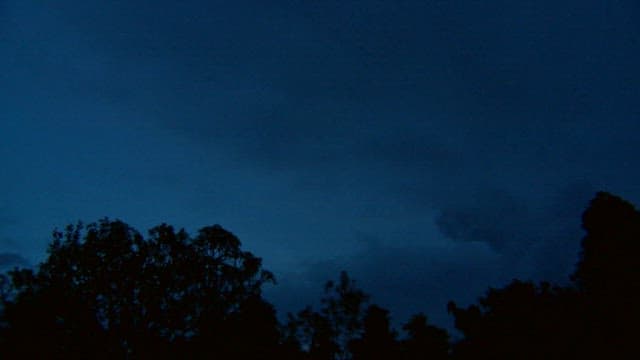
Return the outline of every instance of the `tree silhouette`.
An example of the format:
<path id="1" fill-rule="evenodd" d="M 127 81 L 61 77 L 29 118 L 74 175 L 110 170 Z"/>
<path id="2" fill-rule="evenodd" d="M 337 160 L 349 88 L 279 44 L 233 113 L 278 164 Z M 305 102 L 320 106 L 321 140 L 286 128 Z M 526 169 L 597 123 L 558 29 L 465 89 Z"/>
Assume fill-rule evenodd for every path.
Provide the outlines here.
<path id="1" fill-rule="evenodd" d="M 618 197 L 605 192 L 599 192 L 583 215 L 582 219 L 583 227 L 587 234 L 582 241 L 582 249 L 577 267 L 572 277 L 583 296 L 586 309 L 585 316 L 590 333 L 589 343 L 593 347 L 592 351 L 610 356 L 614 354 L 640 354 L 636 344 L 640 325 L 640 248 L 640 214 L 633 205 Z"/>
<path id="2" fill-rule="evenodd" d="M 591 296 L 608 296 L 615 293 L 617 297 L 631 298 L 636 297 L 640 292 L 640 236 L 640 213 L 629 203 L 620 198 L 600 191 L 592 201 L 590 207 L 583 213 L 583 227 L 588 234 L 583 238 L 581 256 L 572 278 L 583 291 Z"/>
<path id="3" fill-rule="evenodd" d="M 310 359 L 346 359 L 351 357 L 348 347 L 349 342 L 360 334 L 362 330 L 362 322 L 364 314 L 364 307 L 370 297 L 357 287 L 354 281 L 343 271 L 340 275 L 338 283 L 329 280 L 325 285 L 325 293 L 321 301 L 321 311 L 315 311 L 311 307 L 307 307 L 295 316 L 289 315 L 289 336 L 298 339 L 298 343 L 306 349 Z"/>
<path id="4" fill-rule="evenodd" d="M 2 353 L 14 356 L 58 357 L 85 354 L 87 358 L 103 355 L 109 358 L 142 358 L 154 356 L 168 356 L 173 351 L 189 351 L 193 354 L 218 353 L 232 354 L 233 349 L 241 349 L 243 354 L 254 352 L 263 355 L 277 345 L 278 337 L 274 309 L 261 298 L 261 285 L 274 280 L 272 273 L 262 269 L 260 259 L 240 249 L 240 242 L 234 235 L 217 225 L 201 229 L 194 239 L 182 230 L 175 232 L 172 227 L 164 224 L 152 229 L 147 240 L 124 222 L 104 220 L 85 226 L 68 226 L 64 232 L 56 231 L 48 250 L 48 257 L 36 271 L 24 270 L 10 272 L 10 283 L 3 300 Z M 243 340 L 243 347 L 231 346 Z"/>
<path id="5" fill-rule="evenodd" d="M 576 357 L 579 353 L 581 344 L 584 339 L 583 324 L 579 315 L 582 311 L 578 309 L 580 303 L 578 293 L 571 288 L 552 287 L 547 283 L 537 284 L 515 280 L 503 289 L 490 289 L 484 297 L 480 298 L 479 305 L 473 305 L 465 309 L 458 308 L 454 303 L 449 303 L 449 311 L 455 316 L 455 326 L 464 334 L 464 338 L 454 345 L 454 357 L 463 359 L 480 356 L 489 356 L 499 359 L 531 359 Z"/>
<path id="6" fill-rule="evenodd" d="M 289 352 L 290 358 L 331 360 L 338 359 L 421 359 L 425 358 L 436 359 L 448 357 L 449 349 L 449 335 L 445 330 L 426 323 L 426 316 L 420 314 L 413 317 L 405 327 L 410 336 L 401 342 L 397 341 L 397 334 L 390 326 L 389 311 L 375 304 L 367 305 L 369 296 L 357 287 L 352 279 L 343 270 L 338 282 L 329 281 L 325 286 L 325 293 L 321 301 L 321 308 L 317 311 L 308 306 L 295 315 L 291 314 L 283 332 L 285 341 L 291 348 L 299 350 Z"/>
<path id="7" fill-rule="evenodd" d="M 450 346 L 447 331 L 428 324 L 426 315 L 416 314 L 403 327 L 408 336 L 399 341 L 390 323 L 389 312 L 378 305 L 368 305 L 369 298 L 344 271 L 337 282 L 326 282 L 319 310 L 308 307 L 289 318 L 285 325 L 279 325 L 274 307 L 262 298 L 261 286 L 275 280 L 271 273 L 263 269 L 259 258 L 241 249 L 240 240 L 218 225 L 202 228 L 194 238 L 165 224 L 152 228 L 146 239 L 124 222 L 105 219 L 89 225 L 70 225 L 63 231 L 55 231 L 45 260 L 35 269 L 16 269 L 0 277 L 0 357 L 5 358 L 214 358 L 227 359 L 264 358 L 322 360 L 349 359 L 465 359 L 490 357 L 494 359 L 603 358 L 634 358 L 640 355 L 637 343 L 640 320 L 640 213 L 630 203 L 602 191 L 596 195 L 583 215 L 583 227 L 586 232 L 571 286 L 558 286 L 515 279 L 503 288 L 491 288 L 475 303 L 463 309 L 451 301 L 447 307 L 463 337 Z"/>
<path id="8" fill-rule="evenodd" d="M 490 356 L 497 359 L 577 358 L 582 357 L 619 358 L 640 355 L 636 344 L 640 322 L 640 256 L 640 214 L 630 203 L 608 193 L 599 192 L 583 215 L 583 227 L 586 232 L 576 270 L 572 276 L 574 286 L 554 287 L 546 283 L 537 284 L 515 280 L 503 289 L 490 289 L 485 296 L 479 299 L 479 305 L 472 305 L 463 310 L 454 303 L 449 303 L 449 310 L 455 318 L 455 325 L 465 336 L 454 345 L 453 357 L 463 359 L 480 356 Z"/>
<path id="9" fill-rule="evenodd" d="M 430 359 L 434 360 L 447 358 L 449 354 L 449 335 L 444 329 L 428 324 L 427 317 L 423 314 L 416 314 L 405 324 L 403 325 L 403 329 L 408 333 L 408 337 L 401 342 L 402 358 L 407 360 Z"/>
<path id="10" fill-rule="evenodd" d="M 399 348 L 396 340 L 397 334 L 390 328 L 389 311 L 376 305 L 370 305 L 367 309 L 363 321 L 363 330 L 362 335 L 358 338 L 350 341 L 349 346 L 353 360 L 378 359 L 393 359 L 399 357 Z"/>

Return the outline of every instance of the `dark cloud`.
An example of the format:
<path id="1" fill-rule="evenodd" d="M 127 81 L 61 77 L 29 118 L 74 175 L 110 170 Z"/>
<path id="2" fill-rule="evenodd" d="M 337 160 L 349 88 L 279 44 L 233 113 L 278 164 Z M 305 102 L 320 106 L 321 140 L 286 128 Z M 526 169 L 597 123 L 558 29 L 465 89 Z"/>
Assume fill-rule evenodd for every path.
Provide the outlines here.
<path id="1" fill-rule="evenodd" d="M 503 191 L 487 191 L 483 193 L 474 194 L 467 199 L 461 199 L 462 203 L 456 207 L 442 210 L 436 219 L 436 223 L 443 234 L 452 240 L 468 242 L 472 241 L 485 242 L 495 250 L 500 252 L 510 245 L 517 243 L 516 247 L 526 248 L 531 240 L 526 238 L 527 234 L 522 231 L 526 228 L 522 226 L 527 220 L 527 205 L 521 200 L 516 199 L 510 194 Z"/>
<path id="2" fill-rule="evenodd" d="M 441 212 L 434 220 L 435 229 L 443 233 L 446 240 L 433 231 L 430 236 L 418 230 L 419 241 L 411 242 L 409 238 L 417 234 L 400 233 L 379 237 L 362 233 L 358 235 L 360 247 L 355 251 L 322 261 L 301 263 L 282 274 L 282 281 L 267 293 L 280 308 L 295 311 L 300 309 L 300 299 L 306 304 L 316 304 L 322 293 L 322 284 L 345 269 L 356 280 L 359 286 L 373 296 L 372 301 L 392 309 L 394 323 L 398 326 L 416 312 L 426 312 L 436 324 L 453 329 L 451 319 L 445 311 L 447 301 L 453 300 L 460 304 L 475 302 L 490 286 L 499 288 L 515 278 L 566 284 L 578 258 L 582 233 L 580 229 L 580 215 L 594 194 L 592 185 L 585 183 L 574 183 L 539 203 L 524 201 L 505 191 L 491 190 L 475 193 L 473 197 L 458 201 L 457 207 Z M 421 225 L 429 229 L 430 217 Z"/>
<path id="3" fill-rule="evenodd" d="M 630 145 L 629 132 L 603 128 L 613 108 L 628 115 L 629 96 L 635 96 L 627 86 L 639 74 L 625 71 L 638 55 L 630 44 L 636 34 L 626 12 L 612 6 L 606 16 L 596 12 L 599 2 L 576 2 L 565 5 L 501 3 L 494 5 L 467 3 L 461 8 L 443 3 L 377 3 L 364 7 L 350 3 L 296 4 L 266 7 L 254 2 L 220 8 L 193 1 L 180 5 L 165 3 L 150 7 L 143 1 L 105 7 L 62 5 L 46 16 L 38 36 L 62 24 L 59 35 L 48 35 L 59 42 L 68 37 L 85 38 L 74 50 L 85 55 L 66 60 L 67 68 L 59 74 L 102 74 L 102 78 L 82 86 L 105 86 L 122 95 L 116 103 L 143 108 L 168 128 L 186 133 L 227 152 L 236 161 L 298 174 L 357 166 L 361 168 L 379 167 L 409 177 L 433 177 L 435 171 L 455 175 L 479 171 L 472 165 L 485 163 L 503 169 L 556 167 L 564 160 L 578 168 L 602 156 L 590 149 L 613 145 L 622 154 Z M 638 130 L 628 120 L 618 118 L 616 126 Z M 612 133 L 604 139 L 590 136 L 601 129 Z M 262 10 L 258 13 L 244 11 L 248 6 Z M 98 61 L 99 71 L 85 64 Z M 574 134 L 579 123 L 583 134 Z M 588 125 L 580 119 L 589 114 Z"/>
<path id="4" fill-rule="evenodd" d="M 581 216 L 591 200 L 599 189 L 586 182 L 577 182 L 568 185 L 549 200 L 549 204 L 541 213 L 531 227 L 535 233 L 536 239 L 530 251 L 531 260 L 534 267 L 530 274 L 533 278 L 551 281 L 558 283 L 565 283 L 569 280 L 569 276 L 574 270 L 579 257 L 581 240 L 584 235 L 581 225 Z"/>
<path id="5" fill-rule="evenodd" d="M 557 192 L 541 203 L 537 203 L 531 200 L 517 199 L 507 193 L 494 191 L 476 195 L 458 207 L 442 210 L 435 220 L 439 230 L 449 239 L 461 242 L 485 242 L 494 251 L 520 263 L 512 263 L 512 269 L 522 268 L 532 279 L 547 280 L 562 283 L 566 282 L 577 260 L 582 232 L 580 228 L 580 216 L 597 190 L 588 183 L 582 182 L 569 185 Z"/>

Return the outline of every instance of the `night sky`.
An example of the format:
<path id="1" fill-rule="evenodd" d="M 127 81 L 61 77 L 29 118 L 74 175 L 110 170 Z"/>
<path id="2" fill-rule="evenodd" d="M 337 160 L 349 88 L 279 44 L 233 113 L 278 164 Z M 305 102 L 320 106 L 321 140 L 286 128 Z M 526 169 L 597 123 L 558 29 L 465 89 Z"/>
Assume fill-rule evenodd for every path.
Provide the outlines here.
<path id="1" fill-rule="evenodd" d="M 38 263 L 43 257 L 53 229 L 80 220 L 90 222 L 106 216 L 123 220 L 143 232 L 163 221 L 194 233 L 198 228 L 217 223 L 236 234 L 248 250 L 263 258 L 265 267 L 275 273 L 280 284 L 266 289 L 266 296 L 282 312 L 297 310 L 317 300 L 324 282 L 344 269 L 381 305 L 390 308 L 394 321 L 404 321 L 414 312 L 423 311 L 439 325 L 450 326 L 446 302 L 470 303 L 491 286 L 503 286 L 514 277 L 565 283 L 577 259 L 581 238 L 580 215 L 597 190 L 606 190 L 640 205 L 640 3 L 636 1 L 284 1 L 70 1 L 0 0 L 0 268 Z"/>

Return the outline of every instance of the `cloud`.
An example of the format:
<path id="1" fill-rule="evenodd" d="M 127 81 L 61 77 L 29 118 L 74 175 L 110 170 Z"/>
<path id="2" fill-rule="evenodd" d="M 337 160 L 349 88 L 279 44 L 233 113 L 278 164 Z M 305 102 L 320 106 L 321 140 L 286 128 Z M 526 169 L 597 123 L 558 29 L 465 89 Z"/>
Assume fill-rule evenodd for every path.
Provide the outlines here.
<path id="1" fill-rule="evenodd" d="M 595 195 L 597 188 L 587 182 L 575 182 L 564 187 L 553 193 L 543 201 L 536 201 L 530 198 L 517 199 L 514 195 L 503 191 L 487 191 L 473 196 L 455 206 L 441 210 L 435 220 L 439 230 L 447 238 L 460 243 L 471 243 L 478 242 L 487 244 L 492 250 L 512 260 L 512 268 L 525 271 L 526 276 L 538 280 L 546 280 L 555 282 L 566 283 L 568 279 L 567 275 L 572 272 L 579 252 L 582 233 L 580 229 L 580 217 L 591 197 Z"/>
<path id="2" fill-rule="evenodd" d="M 461 199 L 462 204 L 457 207 L 442 209 L 435 222 L 443 235 L 455 241 L 468 242 L 472 241 L 485 242 L 493 249 L 500 252 L 514 243 L 521 247 L 526 247 L 531 240 L 527 238 L 527 234 L 522 232 L 527 228 L 521 225 L 527 221 L 527 205 L 523 201 L 504 191 L 494 191 L 486 190 L 485 192 L 474 194 L 467 199 Z"/>
<path id="3" fill-rule="evenodd" d="M 599 189 L 587 182 L 582 181 L 572 183 L 561 189 L 550 199 L 549 204 L 543 210 L 532 228 L 536 229 L 536 239 L 531 250 L 531 255 L 534 268 L 531 273 L 534 278 L 547 280 L 559 283 L 568 283 L 569 274 L 573 273 L 581 250 L 581 240 L 584 235 L 581 225 L 581 216 L 598 190 L 607 190 Z"/>
<path id="4" fill-rule="evenodd" d="M 453 329 L 450 317 L 446 314 L 446 302 L 453 300 L 460 304 L 469 304 L 476 301 L 490 287 L 501 287 L 513 279 L 548 281 L 558 284 L 568 284 L 568 276 L 573 270 L 580 248 L 580 215 L 595 192 L 593 186 L 584 182 L 576 182 L 538 202 L 516 196 L 507 191 L 492 189 L 477 190 L 472 197 L 450 199 L 447 210 L 441 210 L 436 217 L 425 217 L 422 231 L 414 224 L 414 232 L 404 233 L 400 231 L 374 234 L 365 231 L 357 235 L 358 249 L 319 261 L 307 259 L 289 267 L 289 271 L 280 274 L 280 283 L 266 293 L 281 310 L 294 312 L 308 304 L 317 305 L 325 281 L 335 278 L 340 271 L 345 270 L 357 281 L 358 286 L 373 296 L 372 301 L 390 309 L 395 325 L 398 326 L 416 312 L 424 312 L 438 325 Z"/>

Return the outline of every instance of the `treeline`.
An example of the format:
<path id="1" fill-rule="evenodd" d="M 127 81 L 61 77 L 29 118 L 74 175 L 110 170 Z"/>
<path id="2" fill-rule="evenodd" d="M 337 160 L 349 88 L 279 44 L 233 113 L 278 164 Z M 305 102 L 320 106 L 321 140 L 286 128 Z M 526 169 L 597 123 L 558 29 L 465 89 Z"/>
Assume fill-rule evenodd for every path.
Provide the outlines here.
<path id="1" fill-rule="evenodd" d="M 0 277 L 0 357 L 4 359 L 19 358 L 48 358 L 139 359 L 156 358 L 281 359 L 452 359 L 487 358 L 499 359 L 602 358 L 637 356 L 640 331 L 640 213 L 628 202 L 607 193 L 598 193 L 583 215 L 583 227 L 586 231 L 571 285 L 562 287 L 543 282 L 539 284 L 517 280 L 502 289 L 491 289 L 473 305 L 462 309 L 451 301 L 447 308 L 462 336 L 454 341 L 445 330 L 429 324 L 425 315 L 417 313 L 402 326 L 402 335 L 392 328 L 387 310 L 371 302 L 368 296 L 343 271 L 337 281 L 328 281 L 318 309 L 307 307 L 279 323 L 274 307 L 262 297 L 262 285 L 275 281 L 273 274 L 262 268 L 261 259 L 242 249 L 237 237 L 217 225 L 201 229 L 195 237 L 164 224 L 150 230 L 146 238 L 123 222 L 105 219 L 89 225 L 70 225 L 63 231 L 54 232 L 47 258 L 35 269 L 15 269 Z"/>

